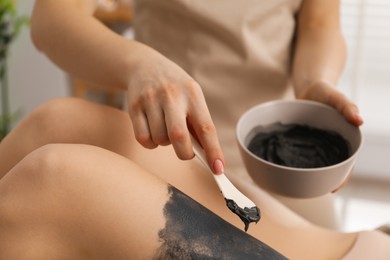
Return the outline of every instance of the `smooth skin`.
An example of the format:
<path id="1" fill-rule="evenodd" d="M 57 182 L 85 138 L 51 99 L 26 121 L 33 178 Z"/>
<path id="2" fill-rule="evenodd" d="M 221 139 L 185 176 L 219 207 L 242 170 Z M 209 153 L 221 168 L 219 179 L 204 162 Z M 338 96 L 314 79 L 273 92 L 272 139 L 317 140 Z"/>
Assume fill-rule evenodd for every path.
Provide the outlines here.
<path id="1" fill-rule="evenodd" d="M 163 208 L 168 198 L 168 194 L 161 181 L 148 174 L 128 160 L 116 154 L 93 146 L 65 144 L 50 144 L 39 148 L 29 154 L 10 171 L 0 182 L 0 259 L 152 259 L 152 254 L 158 246 L 158 231 L 164 227 Z M 145 216 L 153 216 L 152 219 Z"/>
<path id="2" fill-rule="evenodd" d="M 143 148 L 128 129 L 132 127 L 128 114 L 116 109 L 73 98 L 65 98 L 51 101 L 39 108 L 21 122 L 0 144 L 0 174 L 5 177 L 0 179 L 0 259 L 40 259 L 67 259 L 106 258 L 125 259 L 131 256 L 150 259 L 150 253 L 159 248 L 158 233 L 164 226 L 163 208 L 168 199 L 166 184 L 171 184 L 240 230 L 244 227 L 239 218 L 228 210 L 216 184 L 206 169 L 196 160 L 179 161 L 170 146 L 151 150 Z M 256 202 L 262 212 L 262 218 L 257 225 L 250 224 L 248 234 L 270 246 L 291 259 L 339 259 L 350 250 L 356 239 L 357 233 L 343 233 L 320 228 L 305 221 L 247 180 L 236 180 L 239 189 Z"/>
<path id="3" fill-rule="evenodd" d="M 204 148 L 209 164 L 215 173 L 223 172 L 225 163 L 223 154 L 218 139 L 217 132 L 210 115 L 200 86 L 193 78 L 177 65 L 156 51 L 138 42 L 125 39 L 111 31 L 92 16 L 98 2 L 94 0 L 37 0 L 32 17 L 32 38 L 36 46 L 61 68 L 76 77 L 98 85 L 115 87 L 127 91 L 129 114 L 132 120 L 135 137 L 142 146 L 150 148 L 172 144 L 178 158 L 186 160 L 194 157 L 190 136 L 190 129 Z M 297 98 L 314 100 L 333 106 L 345 116 L 348 121 L 357 126 L 363 123 L 356 105 L 335 88 L 345 62 L 345 45 L 340 28 L 339 0 L 304 0 L 298 15 L 296 47 L 293 51 L 292 80 Z"/>

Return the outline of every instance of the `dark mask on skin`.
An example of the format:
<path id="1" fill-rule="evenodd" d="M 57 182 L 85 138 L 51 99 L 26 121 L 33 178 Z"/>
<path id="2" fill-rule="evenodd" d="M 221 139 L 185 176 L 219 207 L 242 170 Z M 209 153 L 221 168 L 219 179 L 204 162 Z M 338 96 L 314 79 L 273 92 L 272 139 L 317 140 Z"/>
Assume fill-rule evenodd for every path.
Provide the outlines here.
<path id="1" fill-rule="evenodd" d="M 172 186 L 168 186 L 168 190 L 170 197 L 164 208 L 164 214 L 166 221 L 165 227 L 159 231 L 159 239 L 162 244 L 155 254 L 155 259 L 258 259 L 287 259 L 267 245 L 238 229 L 229 223 L 219 217 L 189 197 Z"/>

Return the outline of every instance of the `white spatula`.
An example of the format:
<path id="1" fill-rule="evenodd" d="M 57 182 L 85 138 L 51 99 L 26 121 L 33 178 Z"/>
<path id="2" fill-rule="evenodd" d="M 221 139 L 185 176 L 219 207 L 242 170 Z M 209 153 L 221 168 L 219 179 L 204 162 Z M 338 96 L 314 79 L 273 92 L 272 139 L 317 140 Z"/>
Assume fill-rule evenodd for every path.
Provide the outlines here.
<path id="1" fill-rule="evenodd" d="M 261 216 L 260 211 L 253 201 L 252 201 L 239 191 L 229 180 L 224 173 L 218 175 L 214 174 L 208 163 L 203 149 L 198 142 L 194 137 L 192 137 L 193 149 L 196 156 L 209 171 L 210 171 L 216 182 L 225 199 L 227 207 L 243 221 L 245 225 L 245 231 L 247 231 L 250 223 L 259 221 Z"/>

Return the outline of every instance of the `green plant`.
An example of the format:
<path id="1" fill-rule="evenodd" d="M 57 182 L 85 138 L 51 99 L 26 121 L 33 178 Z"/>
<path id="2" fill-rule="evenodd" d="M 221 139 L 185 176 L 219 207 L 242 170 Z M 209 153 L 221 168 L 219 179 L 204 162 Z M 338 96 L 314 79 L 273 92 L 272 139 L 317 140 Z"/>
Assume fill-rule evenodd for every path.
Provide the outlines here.
<path id="1" fill-rule="evenodd" d="M 7 67 L 7 61 L 9 49 L 10 45 L 19 33 L 23 25 L 26 25 L 29 21 L 28 16 L 18 16 L 16 9 L 15 4 L 13 0 L 0 0 L 0 85 L 1 103 L 0 126 L 0 141 L 7 135 L 10 130 L 11 122 L 12 124 L 13 115 L 10 111 L 8 88 Z"/>

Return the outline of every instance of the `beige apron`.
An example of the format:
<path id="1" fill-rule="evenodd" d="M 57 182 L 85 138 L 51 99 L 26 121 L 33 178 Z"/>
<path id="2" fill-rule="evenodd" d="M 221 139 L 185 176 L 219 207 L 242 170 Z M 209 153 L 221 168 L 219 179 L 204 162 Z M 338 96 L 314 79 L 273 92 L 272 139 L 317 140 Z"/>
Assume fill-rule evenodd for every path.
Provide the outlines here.
<path id="1" fill-rule="evenodd" d="M 235 137 L 235 125 L 240 115 L 246 110 L 252 106 L 268 100 L 284 98 L 288 91 L 290 51 L 295 25 L 294 16 L 301 0 L 259 0 L 137 0 L 135 4 L 135 35 L 136 39 L 154 48 L 178 64 L 184 69 L 201 85 L 217 130 L 226 159 L 228 171 L 237 174 L 243 174 Z"/>
<path id="2" fill-rule="evenodd" d="M 292 89 L 289 85 L 289 77 L 291 58 L 291 47 L 294 39 L 295 25 L 295 16 L 301 4 L 301 0 L 134 0 L 134 19 L 135 39 L 149 45 L 175 62 L 190 74 L 202 87 L 211 114 L 217 129 L 225 157 L 228 178 L 236 177 L 249 178 L 243 166 L 235 137 L 235 127 L 238 119 L 246 110 L 255 105 L 266 101 L 292 97 Z"/>

